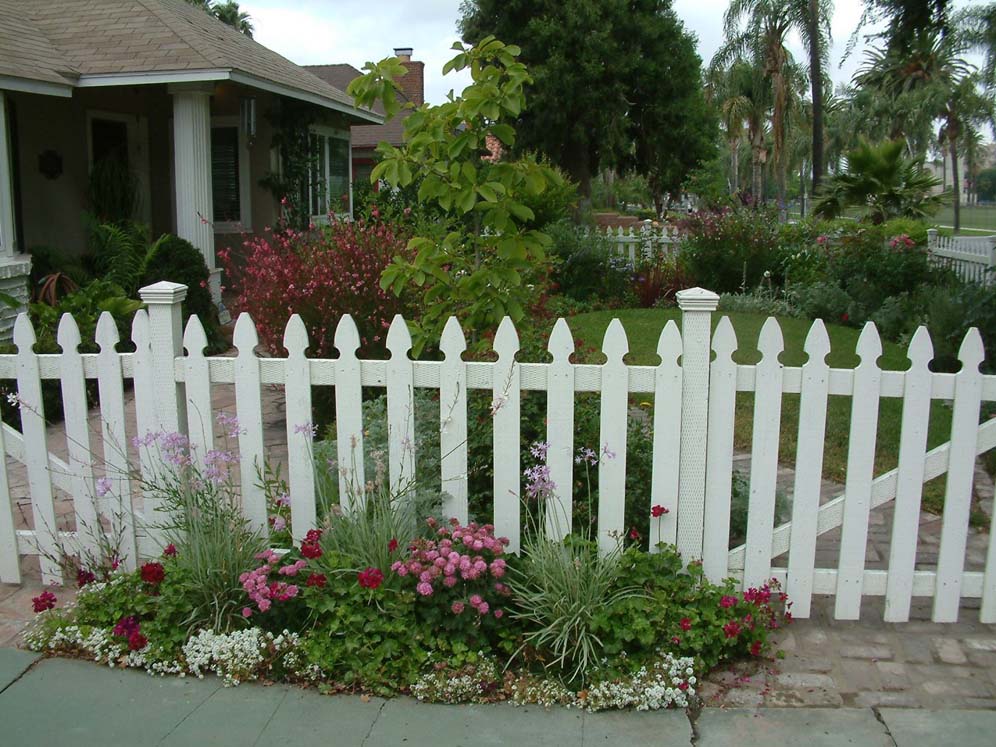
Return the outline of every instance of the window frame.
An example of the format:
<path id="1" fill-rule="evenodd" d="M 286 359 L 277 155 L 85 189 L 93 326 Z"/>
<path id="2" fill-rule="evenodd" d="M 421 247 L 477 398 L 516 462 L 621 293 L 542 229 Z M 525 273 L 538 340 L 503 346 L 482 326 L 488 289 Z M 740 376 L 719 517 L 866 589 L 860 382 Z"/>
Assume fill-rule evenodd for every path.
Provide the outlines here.
<path id="1" fill-rule="evenodd" d="M 327 193 L 330 193 L 329 186 L 332 177 L 331 166 L 331 150 L 326 143 L 331 138 L 346 141 L 347 165 L 348 211 L 333 211 L 336 218 L 351 219 L 353 214 L 352 162 L 351 134 L 349 129 L 345 129 L 322 125 L 314 125 L 309 128 L 309 136 L 317 136 L 320 149 L 318 157 L 324 161 L 324 185 Z M 308 208 L 310 214 L 314 195 L 314 187 L 317 181 L 312 178 L 313 172 L 309 166 L 308 201 Z M 316 224 L 328 222 L 328 216 L 327 212 L 320 215 L 310 215 L 311 221 Z"/>
<path id="2" fill-rule="evenodd" d="M 215 221 L 213 227 L 214 233 L 225 234 L 252 232 L 252 210 L 250 168 L 250 155 L 247 138 L 241 124 L 241 117 L 237 115 L 211 116 L 211 129 L 235 128 L 237 132 L 237 151 L 239 179 L 239 208 L 240 216 L 238 221 Z M 214 198 L 212 185 L 212 203 Z"/>

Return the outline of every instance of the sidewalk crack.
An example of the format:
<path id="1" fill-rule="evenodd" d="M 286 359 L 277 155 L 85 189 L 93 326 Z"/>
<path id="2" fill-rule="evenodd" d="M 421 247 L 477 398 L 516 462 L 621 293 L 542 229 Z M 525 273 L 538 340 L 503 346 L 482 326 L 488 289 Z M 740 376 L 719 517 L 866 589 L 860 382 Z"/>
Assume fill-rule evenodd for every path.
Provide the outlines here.
<path id="1" fill-rule="evenodd" d="M 259 734 L 253 743 L 253 747 L 259 743 L 266 730 L 287 697 L 290 691 L 285 689 L 282 697 L 273 710 L 266 722 L 261 729 Z"/>
<path id="2" fill-rule="evenodd" d="M 898 744 L 893 736 L 878 707 L 872 707 L 871 710 L 877 721 L 882 724 L 888 737 L 894 746 L 898 747 Z"/>
<path id="3" fill-rule="evenodd" d="M 380 717 L 382 712 L 388 701 L 386 699 L 382 701 L 377 713 L 370 726 L 367 733 L 361 742 L 360 747 L 364 746 L 371 735 L 374 728 Z"/>
<path id="4" fill-rule="evenodd" d="M 195 713 L 217 693 L 221 688 L 220 684 L 213 690 L 196 705 L 196 707 L 186 714 L 159 740 L 159 744 L 163 743 L 191 716 Z"/>
<path id="5" fill-rule="evenodd" d="M 0 695 L 1 695 L 18 682 L 27 674 L 43 661 L 46 661 L 46 657 L 42 656 L 33 661 L 14 679 L 0 690 Z"/>

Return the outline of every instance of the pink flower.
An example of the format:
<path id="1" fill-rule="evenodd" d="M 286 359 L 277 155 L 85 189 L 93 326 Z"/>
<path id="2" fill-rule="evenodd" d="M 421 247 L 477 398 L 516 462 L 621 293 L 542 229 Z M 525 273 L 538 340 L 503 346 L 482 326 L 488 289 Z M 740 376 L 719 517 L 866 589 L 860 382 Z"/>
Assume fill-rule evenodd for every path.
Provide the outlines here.
<path id="1" fill-rule="evenodd" d="M 433 588 L 431 584 L 423 581 L 417 584 L 416 590 L 420 595 L 425 596 L 431 596 L 433 593 Z"/>
<path id="2" fill-rule="evenodd" d="M 249 607 L 244 607 L 241 612 L 242 616 L 246 618 L 249 618 L 253 613 L 252 609 Z"/>
<path id="3" fill-rule="evenodd" d="M 503 617 L 504 613 L 503 609 L 499 608 L 494 610 L 493 615 L 495 618 L 499 619 Z"/>
<path id="4" fill-rule="evenodd" d="M 451 610 L 453 613 L 458 615 L 463 613 L 465 607 L 464 603 L 459 601 L 455 601 L 451 606 Z"/>
<path id="5" fill-rule="evenodd" d="M 736 597 L 727 595 L 723 595 L 719 603 L 721 608 L 729 608 L 735 605 L 738 601 Z"/>
<path id="6" fill-rule="evenodd" d="M 477 610 L 480 615 L 483 616 L 488 614 L 490 608 L 488 602 L 483 601 L 477 606 Z"/>

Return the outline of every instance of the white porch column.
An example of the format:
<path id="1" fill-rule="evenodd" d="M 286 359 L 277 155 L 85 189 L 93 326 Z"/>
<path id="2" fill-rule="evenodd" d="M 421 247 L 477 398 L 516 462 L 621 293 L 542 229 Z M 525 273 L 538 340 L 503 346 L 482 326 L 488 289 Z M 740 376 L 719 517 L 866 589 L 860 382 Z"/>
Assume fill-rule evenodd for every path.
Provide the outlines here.
<path id="1" fill-rule="evenodd" d="M 31 265 L 29 256 L 20 254 L 17 245 L 14 206 L 10 142 L 7 118 L 7 100 L 5 92 L 0 89 L 0 291 L 26 303 L 29 299 L 27 283 Z M 4 305 L 0 310 L 0 341 L 9 342 L 11 338 L 11 331 L 17 311 Z"/>
<path id="2" fill-rule="evenodd" d="M 211 158 L 211 127 L 210 98 L 213 88 L 210 84 L 175 84 L 168 87 L 173 99 L 173 129 L 176 215 L 178 236 L 189 241 L 202 252 L 210 274 L 210 287 L 213 299 L 220 307 L 220 271 L 216 267 L 214 239 Z"/>

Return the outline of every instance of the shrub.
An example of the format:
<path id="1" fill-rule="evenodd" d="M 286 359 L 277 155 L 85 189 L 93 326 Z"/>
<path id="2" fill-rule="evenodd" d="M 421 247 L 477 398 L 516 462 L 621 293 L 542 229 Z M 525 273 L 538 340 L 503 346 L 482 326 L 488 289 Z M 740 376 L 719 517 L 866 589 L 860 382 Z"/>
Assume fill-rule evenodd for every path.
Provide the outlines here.
<path id="1" fill-rule="evenodd" d="M 713 211 L 698 211 L 677 223 L 681 239 L 681 258 L 684 266 L 695 283 L 718 293 L 729 293 L 752 288 L 760 283 L 765 272 L 780 273 L 777 213 L 773 209 L 759 208 L 726 208 Z M 779 282 L 781 277 L 775 277 L 775 282 Z"/>
<path id="2" fill-rule="evenodd" d="M 580 301 L 590 301 L 598 299 L 605 301 L 621 300 L 625 297 L 630 281 L 630 271 L 624 258 L 613 256 L 611 243 L 601 233 L 587 227 L 577 226 L 566 219 L 546 226 L 545 231 L 552 239 L 551 255 L 557 260 L 551 279 L 560 293 Z"/>
<path id="3" fill-rule="evenodd" d="M 692 286 L 677 255 L 656 251 L 653 256 L 640 262 L 633 273 L 633 292 L 640 306 L 644 308 L 651 308 L 673 298 L 678 291 Z"/>
<path id="4" fill-rule="evenodd" d="M 333 357 L 334 330 L 342 315 L 350 313 L 360 330 L 362 355 L 383 348 L 386 332 L 394 315 L 406 311 L 404 301 L 380 287 L 381 274 L 396 256 L 409 256 L 405 235 L 395 226 L 380 222 L 332 220 L 329 225 L 312 227 L 302 231 L 282 226 L 269 233 L 249 237 L 245 243 L 245 255 L 237 260 L 228 251 L 218 252 L 232 284 L 237 289 L 236 310 L 252 311 L 262 346 L 274 354 L 281 354 L 284 329 L 292 313 L 301 315 L 308 331 L 312 353 L 319 357 Z"/>

